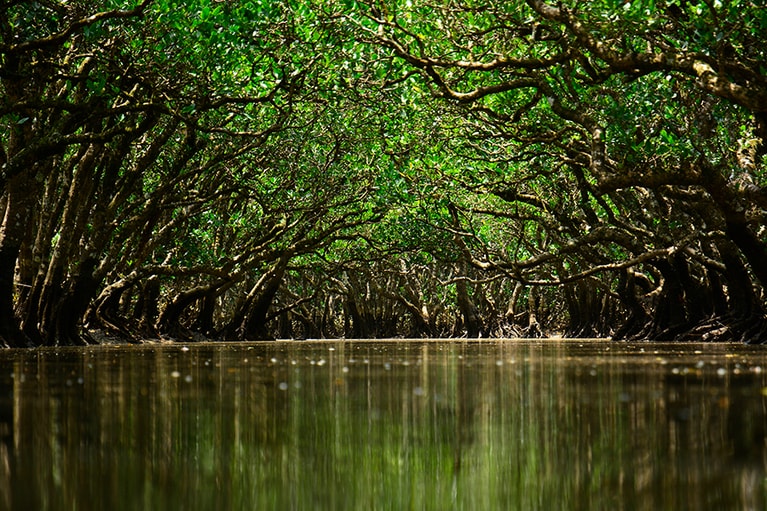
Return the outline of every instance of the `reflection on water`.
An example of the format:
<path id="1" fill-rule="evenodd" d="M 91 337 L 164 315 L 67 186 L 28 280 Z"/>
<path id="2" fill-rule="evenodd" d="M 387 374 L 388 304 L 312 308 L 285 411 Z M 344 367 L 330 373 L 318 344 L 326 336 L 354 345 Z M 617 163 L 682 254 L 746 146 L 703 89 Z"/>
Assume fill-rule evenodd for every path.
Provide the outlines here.
<path id="1" fill-rule="evenodd" d="M 767 351 L 739 345 L 691 345 L 619 344 L 602 341 L 334 341 L 213 345 L 199 344 L 0 352 L 0 509 L 179 509 L 765 509 Z"/>

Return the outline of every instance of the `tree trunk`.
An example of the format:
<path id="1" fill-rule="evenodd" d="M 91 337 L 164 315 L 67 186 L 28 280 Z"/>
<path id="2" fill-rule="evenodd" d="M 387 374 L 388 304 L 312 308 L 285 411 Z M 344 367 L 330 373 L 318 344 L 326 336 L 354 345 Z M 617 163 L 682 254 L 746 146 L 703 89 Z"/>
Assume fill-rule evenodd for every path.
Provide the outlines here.
<path id="1" fill-rule="evenodd" d="M 745 318 L 751 315 L 755 310 L 757 299 L 754 293 L 751 279 L 747 270 L 738 254 L 729 242 L 723 241 L 718 244 L 719 252 L 726 269 L 728 305 L 728 313 L 736 318 Z"/>
<path id="2" fill-rule="evenodd" d="M 462 316 L 463 324 L 467 337 L 472 338 L 476 338 L 481 336 L 483 331 L 483 325 L 476 306 L 470 296 L 466 280 L 461 278 L 456 282 L 457 304 Z"/>
<path id="3" fill-rule="evenodd" d="M 358 306 L 357 301 L 352 292 L 347 295 L 344 305 L 345 316 L 344 319 L 344 335 L 349 338 L 353 338 L 357 339 L 362 338 L 368 338 L 367 325 L 366 325 Z"/>
<path id="4" fill-rule="evenodd" d="M 156 337 L 158 335 L 157 326 L 161 293 L 161 283 L 159 277 L 152 275 L 142 283 L 139 289 L 137 299 L 133 313 L 137 323 L 137 328 L 140 336 Z"/>
<path id="5" fill-rule="evenodd" d="M 22 347 L 26 345 L 25 338 L 22 333 L 16 318 L 13 299 L 15 290 L 14 281 L 14 277 L 16 261 L 18 254 L 18 247 L 11 246 L 0 244 L 0 344 L 12 347 Z"/>
<path id="6" fill-rule="evenodd" d="M 14 309 L 16 287 L 14 283 L 17 263 L 21 247 L 28 230 L 30 220 L 35 206 L 37 186 L 34 174 L 30 172 L 20 174 L 9 180 L 6 195 L 5 212 L 0 230 L 0 343 L 15 347 L 26 346 L 27 340 L 22 331 Z"/>
<path id="7" fill-rule="evenodd" d="M 69 287 L 57 304 L 53 306 L 52 316 L 49 320 L 49 327 L 45 333 L 47 345 L 81 345 L 86 344 L 79 330 L 81 323 L 90 303 L 95 297 L 98 290 L 99 280 L 94 277 L 94 271 L 98 263 L 97 258 L 89 258 L 81 262 L 77 273 L 70 280 Z"/>
<path id="8" fill-rule="evenodd" d="M 725 231 L 730 240 L 735 244 L 748 262 L 751 270 L 756 279 L 762 287 L 767 289 L 767 245 L 758 239 L 749 227 L 746 212 L 747 208 L 737 194 L 731 190 L 729 184 L 719 169 L 702 162 L 702 174 L 705 180 L 704 186 L 720 210 L 725 221 Z M 765 121 L 763 117 L 759 121 Z"/>
<path id="9" fill-rule="evenodd" d="M 214 316 L 216 308 L 216 301 L 219 294 L 219 289 L 214 289 L 200 299 L 199 310 L 197 316 L 192 324 L 192 329 L 206 336 L 210 336 L 215 332 L 214 321 Z"/>
<path id="10" fill-rule="evenodd" d="M 538 302 L 538 292 L 536 287 L 531 287 L 528 296 L 528 325 L 523 331 L 523 336 L 531 338 L 541 338 L 545 336 L 543 332 L 537 318 Z"/>
<path id="11" fill-rule="evenodd" d="M 613 339 L 618 340 L 623 340 L 635 338 L 649 324 L 651 320 L 641 303 L 637 295 L 637 285 L 634 273 L 624 269 L 619 277 L 618 294 L 629 313 L 628 317 L 613 335 Z"/>
<path id="12" fill-rule="evenodd" d="M 653 340 L 666 341 L 671 340 L 690 326 L 685 309 L 685 293 L 678 274 L 671 263 L 667 259 L 655 261 L 654 266 L 660 271 L 663 277 L 663 287 L 659 296 L 652 315 L 651 321 L 644 330 L 639 333 L 639 337 Z"/>
<path id="13" fill-rule="evenodd" d="M 259 340 L 270 339 L 271 336 L 267 329 L 266 321 L 267 315 L 275 296 L 281 285 L 287 263 L 280 262 L 275 270 L 269 275 L 267 280 L 263 285 L 252 301 L 247 314 L 239 329 L 238 336 L 239 340 Z"/>
<path id="14" fill-rule="evenodd" d="M 609 301 L 592 282 L 586 280 L 564 285 L 564 292 L 569 314 L 567 327 L 564 333 L 565 337 L 597 337 L 609 334 L 610 323 L 609 318 L 610 312 Z"/>
<path id="15" fill-rule="evenodd" d="M 208 285 L 200 285 L 178 294 L 171 303 L 167 305 L 161 314 L 157 324 L 157 330 L 161 333 L 168 334 L 174 337 L 184 337 L 189 334 L 188 330 L 181 325 L 181 318 L 186 308 L 205 296 L 210 293 L 212 288 L 216 288 L 220 287 L 220 283 L 214 286 Z"/>

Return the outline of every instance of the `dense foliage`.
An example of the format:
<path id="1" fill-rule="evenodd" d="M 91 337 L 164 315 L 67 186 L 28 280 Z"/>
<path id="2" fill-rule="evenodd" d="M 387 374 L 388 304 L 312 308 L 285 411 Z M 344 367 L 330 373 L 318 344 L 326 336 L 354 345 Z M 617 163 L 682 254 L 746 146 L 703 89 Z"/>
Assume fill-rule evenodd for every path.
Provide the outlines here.
<path id="1" fill-rule="evenodd" d="M 651 339 L 764 340 L 767 273 L 767 57 L 767 12 L 755 2 L 690 0 L 461 2 L 247 1 L 18 1 L 0 2 L 0 204 L 4 213 L 0 233 L 0 343 L 13 346 L 92 342 L 95 331 L 133 339 L 158 336 L 248 340 L 274 337 L 509 336 L 547 334 Z"/>

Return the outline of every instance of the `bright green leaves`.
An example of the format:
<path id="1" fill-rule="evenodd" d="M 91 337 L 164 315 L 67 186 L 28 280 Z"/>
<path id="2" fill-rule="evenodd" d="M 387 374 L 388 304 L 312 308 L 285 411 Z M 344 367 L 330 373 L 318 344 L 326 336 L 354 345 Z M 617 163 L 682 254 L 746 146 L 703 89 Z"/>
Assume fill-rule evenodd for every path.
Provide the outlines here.
<path id="1" fill-rule="evenodd" d="M 40 2 L 19 2 L 14 7 L 2 6 L 0 12 L 5 20 L 5 29 L 1 31 L 3 43 L 9 45 L 27 42 L 48 37 L 66 27 L 66 23 L 71 20 L 66 14 L 62 14 Z"/>
<path id="2" fill-rule="evenodd" d="M 191 63 L 203 72 L 202 79 L 215 83 L 221 94 L 232 95 L 263 94 L 285 81 L 304 67 L 306 60 L 300 50 L 300 43 L 290 21 L 293 15 L 288 5 L 282 2 L 216 2 L 212 0 L 199 0 L 185 4 L 183 10 L 168 2 L 159 2 L 155 4 L 151 19 L 157 32 L 165 34 L 165 38 L 174 55 L 167 61 L 167 65 L 183 67 Z"/>
<path id="3" fill-rule="evenodd" d="M 291 276 L 320 259 L 337 268 L 377 256 L 382 267 L 396 268 L 399 263 L 442 266 L 433 273 L 455 277 L 455 263 L 473 258 L 478 267 L 502 266 L 504 278 L 555 280 L 561 274 L 632 257 L 644 247 L 663 247 L 676 241 L 669 229 L 690 226 L 697 210 L 672 208 L 685 200 L 656 191 L 696 175 L 689 170 L 701 159 L 734 171 L 727 174 L 764 184 L 764 164 L 737 158 L 757 151 L 760 137 L 754 114 L 697 88 L 698 78 L 685 67 L 690 59 L 707 63 L 719 77 L 741 87 L 764 82 L 767 15 L 752 2 L 614 1 L 564 1 L 572 18 L 545 18 L 523 1 L 400 2 L 154 0 L 139 19 L 116 18 L 83 25 L 71 39 L 49 53 L 32 51 L 23 72 L 41 72 L 21 105 L 46 105 L 38 112 L 14 111 L 2 119 L 9 137 L 42 125 L 49 134 L 69 125 L 74 143 L 50 172 L 78 168 L 77 153 L 88 151 L 87 133 L 95 133 L 105 155 L 121 154 L 123 159 L 93 175 L 101 194 L 92 208 L 135 223 L 115 221 L 125 252 L 148 245 L 145 254 L 132 254 L 129 264 L 161 263 L 169 253 L 175 265 L 262 269 L 278 258 L 300 256 Z M 129 2 L 24 2 L 4 9 L 3 43 L 50 36 L 80 17 Z M 190 287 L 212 277 L 210 268 L 186 279 Z M 56 177 L 49 190 L 71 181 L 70 176 Z M 613 229 L 614 240 L 593 235 Z M 132 231 L 146 228 L 139 240 Z"/>

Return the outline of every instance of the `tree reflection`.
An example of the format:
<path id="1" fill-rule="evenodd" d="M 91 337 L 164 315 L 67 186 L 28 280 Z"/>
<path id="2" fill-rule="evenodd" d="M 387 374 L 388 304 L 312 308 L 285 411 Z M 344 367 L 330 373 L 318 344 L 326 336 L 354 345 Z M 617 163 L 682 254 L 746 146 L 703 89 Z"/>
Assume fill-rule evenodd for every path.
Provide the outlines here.
<path id="1" fill-rule="evenodd" d="M 643 356 L 631 345 L 560 342 L 339 342 L 91 348 L 4 353 L 0 365 L 0 503 L 1 509 L 213 509 L 271 508 L 396 509 L 550 509 L 630 509 L 738 507 L 764 507 L 765 444 L 764 355 L 754 351 L 745 358 L 729 357 L 726 346 L 712 347 L 696 361 L 670 352 Z M 606 345 L 623 353 L 604 353 Z"/>

